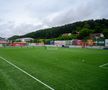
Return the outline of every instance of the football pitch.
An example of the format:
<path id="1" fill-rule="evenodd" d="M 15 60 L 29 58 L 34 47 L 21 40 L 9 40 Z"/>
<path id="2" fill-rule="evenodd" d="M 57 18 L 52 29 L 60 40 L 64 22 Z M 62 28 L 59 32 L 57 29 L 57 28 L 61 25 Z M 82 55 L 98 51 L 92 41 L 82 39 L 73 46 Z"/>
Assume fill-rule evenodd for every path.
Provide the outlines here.
<path id="1" fill-rule="evenodd" d="M 38 47 L 33 47 L 29 48 L 25 47 L 26 48 L 0 48 L 0 90 L 108 90 L 108 50 L 86 49 L 78 48 L 66 48 Z"/>

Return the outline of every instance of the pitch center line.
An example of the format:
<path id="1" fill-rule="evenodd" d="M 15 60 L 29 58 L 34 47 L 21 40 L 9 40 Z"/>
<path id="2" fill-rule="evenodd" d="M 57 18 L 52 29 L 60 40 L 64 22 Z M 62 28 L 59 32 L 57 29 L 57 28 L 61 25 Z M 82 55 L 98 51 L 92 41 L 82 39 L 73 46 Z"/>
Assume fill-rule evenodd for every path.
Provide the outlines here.
<path id="1" fill-rule="evenodd" d="M 14 64 L 1 56 L 0 57 L 0 58 L 6 62 L 19 70 L 27 75 L 33 79 L 37 81 L 51 90 L 55 90 L 55 89 L 48 85 L 43 82 L 37 78 L 33 76 L 24 70 Z"/>

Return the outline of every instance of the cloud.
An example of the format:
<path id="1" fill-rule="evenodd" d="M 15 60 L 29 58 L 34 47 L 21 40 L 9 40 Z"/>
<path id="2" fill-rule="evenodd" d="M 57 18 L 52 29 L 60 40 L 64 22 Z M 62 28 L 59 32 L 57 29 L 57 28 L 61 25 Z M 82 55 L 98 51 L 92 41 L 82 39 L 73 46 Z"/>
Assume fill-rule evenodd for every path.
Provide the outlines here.
<path id="1" fill-rule="evenodd" d="M 98 0 L 98 2 L 96 2 L 92 0 L 90 1 L 89 1 L 85 3 L 80 3 L 76 8 L 70 7 L 65 10 L 58 12 L 54 13 L 50 15 L 44 20 L 45 22 L 46 23 L 50 26 L 62 25 L 64 24 L 73 23 L 73 22 L 85 20 L 92 19 L 108 18 L 108 8 L 107 6 L 108 0 L 106 0 L 103 2 L 102 0 Z"/>
<path id="2" fill-rule="evenodd" d="M 10 23 L 5 23 L 0 25 L 0 37 L 6 37 L 7 38 L 12 36 L 13 35 L 21 35 L 25 34 L 29 32 L 35 31 L 41 29 L 48 27 L 45 25 L 39 24 L 41 25 L 37 24 L 39 25 L 27 24 L 21 24 L 16 26 L 12 23 L 8 22 Z"/>
<path id="3" fill-rule="evenodd" d="M 108 0 L 61 0 L 63 1 L 55 0 L 18 0 L 8 0 L 8 3 L 7 0 L 0 0 L 0 37 L 9 37 L 13 35 L 19 35 L 26 34 L 26 33 L 38 30 L 42 28 L 46 28 L 56 26 L 62 25 L 82 20 L 94 19 L 107 18 L 108 18 L 108 5 L 107 7 Z"/>

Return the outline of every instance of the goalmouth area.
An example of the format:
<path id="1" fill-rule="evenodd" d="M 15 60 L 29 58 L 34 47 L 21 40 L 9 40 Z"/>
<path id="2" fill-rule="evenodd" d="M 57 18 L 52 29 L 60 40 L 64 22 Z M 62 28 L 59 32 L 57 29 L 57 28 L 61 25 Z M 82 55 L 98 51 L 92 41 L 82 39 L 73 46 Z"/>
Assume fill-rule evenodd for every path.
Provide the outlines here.
<path id="1" fill-rule="evenodd" d="M 16 48 L 0 48 L 0 90 L 108 90 L 108 50 L 95 49 L 79 48 L 63 48 L 57 47 L 59 48 L 41 47 L 37 47 L 25 48 L 27 47 L 21 48 Z"/>

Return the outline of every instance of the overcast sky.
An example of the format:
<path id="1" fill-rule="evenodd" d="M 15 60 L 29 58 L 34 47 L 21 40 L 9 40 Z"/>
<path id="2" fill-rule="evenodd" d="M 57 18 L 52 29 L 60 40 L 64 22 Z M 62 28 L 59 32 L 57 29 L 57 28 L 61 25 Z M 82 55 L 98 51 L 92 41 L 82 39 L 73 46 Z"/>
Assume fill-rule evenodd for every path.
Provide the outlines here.
<path id="1" fill-rule="evenodd" d="M 95 19 L 108 18 L 108 0 L 0 0 L 0 37 L 9 37 L 15 35 L 21 35 L 30 32 L 35 31 L 40 29 L 45 28 L 62 25 L 82 20 Z"/>

